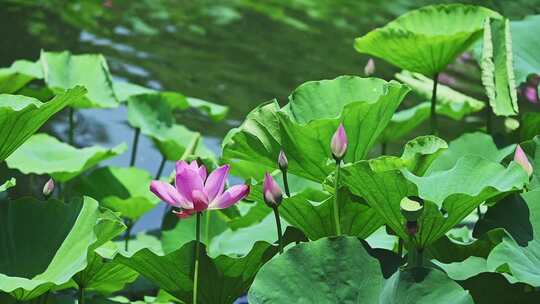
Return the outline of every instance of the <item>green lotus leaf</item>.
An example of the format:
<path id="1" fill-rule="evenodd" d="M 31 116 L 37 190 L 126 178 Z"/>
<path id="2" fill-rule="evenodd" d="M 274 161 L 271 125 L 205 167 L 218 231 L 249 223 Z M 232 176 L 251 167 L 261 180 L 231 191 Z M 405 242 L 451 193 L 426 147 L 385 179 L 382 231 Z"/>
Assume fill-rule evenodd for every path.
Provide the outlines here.
<path id="1" fill-rule="evenodd" d="M 115 95 L 109 70 L 107 63 L 103 55 L 97 54 L 92 54 L 74 55 L 67 51 L 63 52 L 48 52 L 42 51 L 39 61 L 41 65 L 45 82 L 48 87 L 56 93 L 69 89 L 77 85 L 82 85 L 88 90 L 86 95 L 78 99 L 71 106 L 81 108 L 108 108 L 117 107 L 119 103 Z"/>
<path id="2" fill-rule="evenodd" d="M 540 270 L 538 266 L 540 263 L 540 241 L 538 238 L 530 241 L 526 247 L 522 247 L 510 237 L 505 237 L 501 243 L 494 248 L 488 257 L 487 262 L 487 267 L 492 271 L 496 271 L 507 274 L 512 276 L 505 276 L 509 281 L 511 283 L 520 282 L 528 284 L 534 287 L 540 287 Z"/>
<path id="3" fill-rule="evenodd" d="M 497 162 L 490 161 L 478 156 L 470 155 L 459 158 L 454 167 L 448 170 L 435 172 L 422 177 L 417 176 L 407 171 L 402 172 L 406 178 L 416 184 L 419 196 L 436 204 L 441 208 L 446 199 L 455 194 L 464 194 L 472 196 L 477 196 L 485 190 L 489 190 L 485 192 L 501 193 L 515 191 L 523 188 L 524 185 L 528 183 L 528 177 L 526 173 L 517 163 L 513 162 L 506 168 Z"/>
<path id="4" fill-rule="evenodd" d="M 499 163 L 510 154 L 514 152 L 515 145 L 511 145 L 501 149 L 498 148 L 495 144 L 492 137 L 484 133 L 477 132 L 473 133 L 467 133 L 462 135 L 449 143 L 449 148 L 439 156 L 429 168 L 427 174 L 438 171 L 448 170 L 455 166 L 456 162 L 461 158 L 465 156 L 477 156 L 493 162 Z"/>
<path id="5" fill-rule="evenodd" d="M 420 126 L 423 122 L 429 118 L 430 114 L 430 102 L 424 102 L 415 106 L 395 113 L 379 138 L 380 143 L 392 142 L 403 138 L 409 134 L 415 129 Z"/>
<path id="6" fill-rule="evenodd" d="M 443 140 L 435 136 L 420 136 L 406 143 L 403 154 L 402 154 L 401 158 L 408 171 L 420 176 L 424 175 L 424 174 L 432 164 L 441 154 L 445 152 L 449 145 Z"/>
<path id="7" fill-rule="evenodd" d="M 133 167 L 127 168 L 113 167 L 109 166 L 100 168 L 94 171 L 87 176 L 81 177 L 74 186 L 75 191 L 81 194 L 87 195 L 94 198 L 100 202 L 100 204 L 116 212 L 120 212 L 121 216 L 135 221 L 158 204 L 160 200 L 148 190 L 152 177 L 147 171 Z"/>
<path id="8" fill-rule="evenodd" d="M 19 170 L 25 174 L 33 173 L 36 174 L 49 174 L 56 180 L 63 182 L 70 180 L 106 159 L 114 157 L 126 151 L 127 147 L 124 143 L 112 149 L 97 146 L 78 149 L 60 141 L 53 137 L 44 133 L 40 133 L 32 136 L 6 160 L 8 167 Z"/>
<path id="9" fill-rule="evenodd" d="M 437 92 L 437 113 L 455 120 L 461 120 L 466 116 L 478 112 L 483 109 L 486 103 L 456 91 L 449 87 L 438 83 Z M 432 97 L 433 81 L 420 73 L 412 73 L 408 71 L 403 71 L 395 75 L 397 79 L 411 87 L 415 93 L 429 101 Z"/>
<path id="10" fill-rule="evenodd" d="M 379 303 L 384 304 L 392 304 L 443 303 L 466 304 L 474 304 L 473 300 L 469 292 L 463 290 L 461 286 L 449 278 L 444 273 L 436 269 L 420 268 L 413 268 L 413 269 L 397 272 L 389 279 L 386 282 L 380 298 Z"/>
<path id="11" fill-rule="evenodd" d="M 74 276 L 74 280 L 77 284 L 79 288 L 84 288 L 85 291 L 92 292 L 97 292 L 103 294 L 109 294 L 123 289 L 126 284 L 134 281 L 138 277 L 138 273 L 125 265 L 112 261 L 108 261 L 98 254 L 92 251 L 88 256 L 88 265 L 83 271 Z"/>
<path id="12" fill-rule="evenodd" d="M 482 71 L 482 82 L 486 90 L 492 110 L 496 115 L 505 116 L 517 115 L 518 111 L 517 96 L 512 59 L 512 40 L 510 36 L 510 27 L 508 19 L 498 19 L 486 18 L 484 25 L 484 36 L 481 65 Z"/>
<path id="13" fill-rule="evenodd" d="M 16 184 L 16 179 L 14 178 L 10 178 L 10 179 L 6 181 L 2 184 L 0 186 L 0 192 L 3 192 L 10 188 L 14 187 Z"/>
<path id="14" fill-rule="evenodd" d="M 488 17 L 499 18 L 500 14 L 483 7 L 457 4 L 427 6 L 406 13 L 381 28 L 378 28 L 355 40 L 355 48 L 358 52 L 372 55 L 383 59 L 402 69 L 420 73 L 430 77 L 441 71 L 459 55 L 467 49 L 482 36 L 483 24 L 484 19 Z"/>
<path id="15" fill-rule="evenodd" d="M 334 196 L 326 196 L 325 200 L 321 200 L 321 194 L 314 194 L 307 191 L 298 194 L 289 198 L 285 198 L 280 206 L 280 214 L 289 224 L 300 229 L 311 240 L 316 240 L 324 237 L 336 235 L 333 213 Z M 354 197 L 346 190 L 342 189 L 339 196 L 340 214 L 340 221 L 341 231 L 343 235 L 357 236 L 361 238 L 366 238 L 379 228 L 384 222 L 370 206 L 361 201 L 359 197 Z M 319 201 L 313 199 L 318 197 Z"/>
<path id="16" fill-rule="evenodd" d="M 88 253 L 120 233 L 125 228 L 120 219 L 108 210 L 100 208 L 97 202 L 89 197 L 82 199 L 76 199 L 67 204 L 56 200 L 51 200 L 43 202 L 32 198 L 23 198 L 13 201 L 5 201 L 0 204 L 0 214 L 2 225 L 0 232 L 0 240 L 2 244 L 11 244 L 0 249 L 0 290 L 11 295 L 18 300 L 29 300 L 46 292 L 52 288 L 65 284 L 77 273 L 85 268 L 88 262 L 87 257 Z M 47 237 L 42 237 L 45 232 Z"/>
<path id="17" fill-rule="evenodd" d="M 45 103 L 40 102 L 36 99 L 19 95 L 0 94 L 0 125 L 5 126 L 0 129 L 0 138 L 2 139 L 0 145 L 0 161 L 3 161 L 21 145 L 51 117 L 56 113 L 72 103 L 74 101 L 83 96 L 86 91 L 83 87 L 76 87 L 56 96 L 51 100 Z"/>
<path id="18" fill-rule="evenodd" d="M 172 109 L 185 110 L 189 108 L 195 108 L 203 112 L 208 114 L 213 121 L 220 121 L 224 119 L 228 112 L 228 107 L 192 97 L 187 97 L 180 93 L 167 91 L 163 92 L 124 82 L 115 82 L 114 85 L 115 91 L 117 96 L 120 101 L 129 101 L 130 97 L 137 99 L 139 95 L 152 95 L 165 101 Z"/>
<path id="19" fill-rule="evenodd" d="M 510 22 L 511 30 L 513 54 L 513 59 L 515 76 L 515 80 L 518 84 L 526 81 L 528 75 L 536 73 L 540 75 L 540 58 L 538 55 L 538 51 L 540 48 L 540 37 L 533 31 L 530 29 L 540 27 L 540 15 L 531 15 L 522 20 Z"/>
<path id="20" fill-rule="evenodd" d="M 528 112 L 524 113 L 520 120 L 520 126 L 518 130 L 519 136 L 519 141 L 525 141 L 533 139 L 536 135 L 540 134 L 540 113 L 536 112 Z"/>
<path id="21" fill-rule="evenodd" d="M 200 265 L 198 291 L 199 303 L 206 303 L 210 304 L 219 303 L 232 303 L 239 297 L 247 291 L 261 266 L 273 257 L 278 251 L 277 246 L 260 241 L 255 243 L 250 252 L 244 256 L 232 256 L 222 255 L 215 257 L 209 257 L 206 253 L 205 245 L 201 245 Z M 131 255 L 118 255 L 113 259 L 134 269 L 147 279 L 175 297 L 187 303 L 191 303 L 192 299 L 195 241 L 183 245 L 180 249 L 165 255 L 158 254 L 148 249 L 143 249 Z"/>
<path id="22" fill-rule="evenodd" d="M 475 303 L 482 304 L 504 304 L 508 303 L 531 304 L 536 304 L 540 296 L 540 291 L 535 291 L 528 285 L 521 283 L 510 284 L 503 275 L 496 273 L 489 272 L 477 275 L 459 283 L 471 293 Z"/>
<path id="23" fill-rule="evenodd" d="M 191 241 L 195 240 L 196 224 L 196 217 L 191 217 L 184 219 L 178 219 L 178 217 L 171 212 L 168 212 L 164 217 L 161 228 L 162 232 L 161 239 L 161 245 L 164 253 L 167 254 L 177 250 L 187 243 Z M 227 229 L 227 223 L 225 217 L 221 211 L 207 211 L 202 215 L 201 236 L 201 241 L 207 245 L 211 244 L 211 241 Z"/>
<path id="24" fill-rule="evenodd" d="M 328 161 L 331 157 L 329 145 L 331 137 L 341 121 L 347 131 L 349 147 L 344 161 L 353 162 L 365 158 L 370 149 L 375 143 L 408 90 L 405 86 L 392 81 L 388 82 L 374 78 L 362 78 L 351 76 L 342 76 L 332 80 L 308 82 L 296 89 L 289 98 L 289 104 L 281 109 L 275 100 L 258 107 L 251 112 L 240 127 L 232 130 L 225 138 L 223 144 L 223 158 L 228 159 L 239 159 L 273 168 L 277 167 L 276 159 L 281 148 L 287 153 L 289 164 L 289 171 L 293 174 L 316 181 L 322 181 L 334 170 L 334 166 Z"/>
<path id="25" fill-rule="evenodd" d="M 33 62 L 25 60 L 16 60 L 10 67 L 6 68 L 0 68 L 0 93 L 4 93 L 11 94 L 16 92 L 27 84 L 34 79 L 39 79 L 43 78 L 42 71 L 40 66 L 38 62 Z"/>
<path id="26" fill-rule="evenodd" d="M 366 201 L 379 215 L 392 230 L 406 241 L 410 238 L 404 229 L 404 219 L 400 213 L 399 204 L 404 196 L 418 195 L 426 200 L 423 213 L 419 221 L 420 230 L 416 238 L 418 243 L 422 246 L 426 246 L 437 240 L 462 220 L 482 202 L 499 197 L 522 188 L 528 181 L 527 173 L 515 163 L 511 163 L 508 169 L 499 164 L 474 156 L 465 156 L 458 161 L 455 167 L 447 171 L 441 171 L 422 177 L 416 176 L 404 169 L 402 162 L 395 161 L 396 158 L 386 157 L 370 161 L 361 161 L 343 168 L 342 181 L 353 194 L 363 197 Z M 377 168 L 376 163 L 384 160 L 397 162 L 396 168 Z M 440 211 L 441 207 L 447 213 L 443 216 Z"/>
<path id="27" fill-rule="evenodd" d="M 384 279 L 379 261 L 371 255 L 358 239 L 351 237 L 340 237 L 338 238 L 325 238 L 312 242 L 299 244 L 264 265 L 257 275 L 248 293 L 249 303 L 285 303 L 293 299 L 299 303 L 358 303 L 360 298 L 362 302 L 371 303 L 378 303 L 379 295 L 384 283 Z"/>

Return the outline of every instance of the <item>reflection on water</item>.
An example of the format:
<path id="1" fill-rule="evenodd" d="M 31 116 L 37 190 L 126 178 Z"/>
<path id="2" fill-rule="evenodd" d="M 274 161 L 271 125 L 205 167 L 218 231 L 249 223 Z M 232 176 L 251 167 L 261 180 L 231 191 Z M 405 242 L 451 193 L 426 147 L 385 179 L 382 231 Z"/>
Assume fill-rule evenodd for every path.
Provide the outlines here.
<path id="1" fill-rule="evenodd" d="M 192 112 L 179 116 L 179 122 L 202 133 L 213 150 L 218 152 L 221 139 L 228 130 L 239 123 L 247 112 L 260 103 L 276 97 L 283 102 L 291 90 L 305 81 L 335 77 L 344 74 L 361 74 L 367 58 L 356 53 L 352 47 L 353 39 L 411 9 L 442 1 L 414 0 L 400 0 L 388 2 L 346 0 L 327 1 L 311 0 L 279 0 L 267 1 L 235 0 L 223 1 L 209 0 L 79 1 L 58 0 L 42 1 L 21 1 L 0 1 L 0 33 L 4 42 L 0 51 L 0 66 L 6 66 L 16 59 L 38 59 L 40 49 L 59 51 L 68 50 L 77 53 L 101 53 L 105 55 L 117 80 L 125 80 L 156 89 L 179 91 L 187 95 L 227 105 L 231 108 L 228 121 L 216 124 Z M 131 142 L 133 132 L 127 125 L 125 108 L 112 110 L 84 110 L 79 112 L 78 144 L 86 146 L 96 144 L 113 146 L 121 142 Z M 461 1 L 485 5 L 513 19 L 540 12 L 539 1 Z M 154 173 L 161 159 L 149 140 L 141 138 L 137 165 Z M 377 76 L 389 79 L 397 70 L 381 61 L 377 61 Z M 65 135 L 65 117 L 57 114 L 57 120 L 47 127 L 61 137 Z M 128 164 L 129 152 L 108 162 L 115 165 L 124 166 Z M 172 164 L 168 164 L 165 170 L 172 170 Z"/>

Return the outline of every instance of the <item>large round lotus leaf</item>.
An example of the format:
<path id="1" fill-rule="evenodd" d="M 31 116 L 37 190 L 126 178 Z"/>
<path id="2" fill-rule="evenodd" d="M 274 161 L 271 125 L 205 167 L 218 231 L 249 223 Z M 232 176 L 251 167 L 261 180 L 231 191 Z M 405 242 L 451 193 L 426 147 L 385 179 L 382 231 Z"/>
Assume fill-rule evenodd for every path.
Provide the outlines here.
<path id="1" fill-rule="evenodd" d="M 444 272 L 435 269 L 419 268 L 415 268 L 396 272 L 391 278 L 386 281 L 380 297 L 379 304 L 424 304 L 441 303 L 464 304 L 472 304 L 474 303 L 470 294 L 461 288 L 461 286 L 446 276 Z M 357 303 L 363 303 L 362 301 Z"/>
<path id="2" fill-rule="evenodd" d="M 22 88 L 27 84 L 34 79 L 39 79 L 43 78 L 41 67 L 38 62 L 33 62 L 25 60 L 16 60 L 10 67 L 6 68 L 0 68 L 0 93 L 6 93 L 11 94 L 17 91 Z"/>
<path id="3" fill-rule="evenodd" d="M 212 258 L 207 255 L 205 246 L 201 244 L 201 253 L 200 258 L 198 303 L 207 304 L 221 303 L 226 304 L 232 304 L 237 298 L 246 293 L 261 266 L 273 257 L 278 251 L 277 246 L 264 242 L 257 242 L 246 256 L 234 256 L 222 255 Z M 159 254 L 145 248 L 133 254 L 119 254 L 113 259 L 134 269 L 147 279 L 169 293 L 186 303 L 192 303 L 195 242 L 193 241 L 183 245 L 180 249 L 164 255 Z"/>
<path id="4" fill-rule="evenodd" d="M 250 303 L 286 303 L 293 301 L 300 304 L 315 303 L 378 303 L 379 295 L 383 287 L 384 281 L 379 261 L 370 255 L 358 239 L 351 237 L 340 237 L 338 238 L 325 238 L 315 241 L 298 245 L 290 249 L 283 254 L 275 258 L 263 266 L 257 275 L 248 295 Z"/>
<path id="5" fill-rule="evenodd" d="M 72 179 L 103 160 L 116 156 L 124 152 L 128 148 L 124 143 L 112 149 L 104 148 L 98 146 L 78 149 L 60 141 L 53 137 L 43 133 L 34 135 L 10 156 L 6 160 L 8 167 L 18 170 L 26 174 L 32 173 L 37 174 L 46 174 L 50 175 L 56 180 L 63 182 Z"/>
<path id="6" fill-rule="evenodd" d="M 108 210 L 100 208 L 97 202 L 87 196 L 83 200 L 79 199 L 66 203 L 55 200 L 41 201 L 31 198 L 24 198 L 13 201 L 0 201 L 0 244 L 4 244 L 0 248 L 0 291 L 9 293 L 18 300 L 26 300 L 34 298 L 56 286 L 62 285 L 69 281 L 76 273 L 84 269 L 87 265 L 87 256 L 90 251 L 117 235 L 123 230 L 124 226 L 118 217 Z"/>
<path id="7" fill-rule="evenodd" d="M 535 29 L 540 27 L 540 15 L 531 15 L 522 20 L 510 22 L 511 30 L 513 52 L 513 59 L 515 75 L 515 79 L 518 84 L 526 81 L 528 75 L 533 74 L 540 74 L 540 36 L 530 29 Z"/>
<path id="8" fill-rule="evenodd" d="M 486 17 L 500 18 L 499 14 L 486 8 L 476 6 L 456 4 L 438 5 L 428 6 L 406 13 L 383 27 L 378 28 L 355 40 L 355 47 L 358 52 L 372 55 L 383 59 L 402 69 L 420 73 L 430 77 L 441 71 L 459 55 L 467 49 L 482 36 L 483 24 Z"/>
<path id="9" fill-rule="evenodd" d="M 74 186 L 75 191 L 83 195 L 87 195 L 96 199 L 104 206 L 120 213 L 124 217 L 134 220 L 136 220 L 154 207 L 160 200 L 148 190 L 152 177 L 147 171 L 133 167 L 128 168 L 112 167 L 103 167 L 94 171 L 87 176 L 81 177 Z"/>
<path id="10" fill-rule="evenodd" d="M 102 54 L 90 54 L 74 55 L 67 51 L 63 52 L 48 52 L 42 51 L 39 61 L 41 65 L 45 82 L 48 87 L 55 92 L 61 92 L 76 85 L 81 85 L 87 88 L 87 94 L 78 98 L 72 106 L 80 108 L 88 108 L 95 107 L 106 108 L 117 107 L 119 104 L 114 93 L 111 75 L 105 59 Z"/>
<path id="11" fill-rule="evenodd" d="M 86 91 L 83 87 L 76 87 L 58 95 L 50 101 L 43 103 L 36 99 L 28 97 L 17 95 L 0 94 L 0 161 L 4 160 L 20 146 L 52 116 L 59 111 L 76 100 L 83 96 Z"/>
<path id="12" fill-rule="evenodd" d="M 409 89 L 405 86 L 393 81 L 387 82 L 380 79 L 349 76 L 342 76 L 332 80 L 314 81 L 306 83 L 297 88 L 289 98 L 289 104 L 281 109 L 276 101 L 264 104 L 251 112 L 241 126 L 231 131 L 223 141 L 224 148 L 223 155 L 225 159 L 238 159 L 273 168 L 277 167 L 276 159 L 282 148 L 287 155 L 289 163 L 289 171 L 293 174 L 316 181 L 322 181 L 335 170 L 330 151 L 330 140 L 340 122 L 344 123 L 349 142 L 348 151 L 345 157 L 345 162 L 354 162 L 365 158 L 373 145 L 377 142 L 377 138 L 382 132 Z"/>

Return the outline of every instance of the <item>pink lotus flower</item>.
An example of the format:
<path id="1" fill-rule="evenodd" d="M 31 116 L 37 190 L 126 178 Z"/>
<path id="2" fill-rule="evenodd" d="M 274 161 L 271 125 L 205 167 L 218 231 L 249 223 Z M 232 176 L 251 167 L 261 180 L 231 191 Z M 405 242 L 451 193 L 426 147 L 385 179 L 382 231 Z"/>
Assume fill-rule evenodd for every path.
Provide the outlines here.
<path id="1" fill-rule="evenodd" d="M 266 204 L 270 207 L 274 207 L 279 206 L 283 198 L 281 189 L 272 176 L 266 171 L 263 184 L 263 197 Z"/>
<path id="2" fill-rule="evenodd" d="M 371 58 L 370 57 L 364 68 L 364 75 L 367 76 L 371 76 L 375 71 L 375 63 L 373 59 Z"/>
<path id="3" fill-rule="evenodd" d="M 54 180 L 51 177 L 44 185 L 44 186 L 42 190 L 43 195 L 46 197 L 50 196 L 54 190 L 55 186 Z"/>
<path id="4" fill-rule="evenodd" d="M 338 128 L 334 134 L 331 140 L 331 149 L 333 156 L 336 160 L 341 160 L 345 154 L 347 150 L 348 142 L 347 136 L 343 125 L 341 122 Z"/>
<path id="5" fill-rule="evenodd" d="M 521 145 L 517 145 L 516 148 L 514 156 L 514 161 L 520 165 L 527 173 L 529 177 L 531 176 L 533 172 L 533 168 L 527 157 L 527 156 L 523 150 L 520 146 Z"/>
<path id="6" fill-rule="evenodd" d="M 236 203 L 248 195 L 250 190 L 248 185 L 235 185 L 224 191 L 225 184 L 229 173 L 229 165 L 222 166 L 213 171 L 208 177 L 205 165 L 198 166 L 197 162 L 193 161 L 189 164 L 183 160 L 176 163 L 176 175 L 174 188 L 171 184 L 166 182 L 155 180 L 150 183 L 150 190 L 163 201 L 175 207 L 180 208 L 180 211 L 174 211 L 177 216 L 181 218 L 185 218 L 203 210 L 222 209 L 227 208 Z"/>
<path id="7" fill-rule="evenodd" d="M 528 77 L 526 82 L 521 84 L 520 89 L 520 93 L 527 101 L 531 103 L 538 104 L 540 100 L 538 93 L 538 87 L 540 83 L 540 76 L 535 74 L 533 74 Z"/>

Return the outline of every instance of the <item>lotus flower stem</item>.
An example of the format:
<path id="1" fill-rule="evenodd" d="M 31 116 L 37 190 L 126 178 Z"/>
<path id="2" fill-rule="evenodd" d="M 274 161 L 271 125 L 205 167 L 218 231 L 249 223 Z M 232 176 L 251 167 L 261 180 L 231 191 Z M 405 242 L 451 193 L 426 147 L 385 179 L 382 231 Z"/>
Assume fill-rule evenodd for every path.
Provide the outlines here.
<path id="1" fill-rule="evenodd" d="M 387 152 L 387 144 L 386 142 L 382 142 L 381 145 L 381 155 L 385 155 Z"/>
<path id="2" fill-rule="evenodd" d="M 164 168 L 165 162 L 166 164 L 166 159 L 165 155 L 162 155 L 162 159 L 157 172 L 155 178 L 155 180 L 159 180 L 162 174 Z"/>
<path id="3" fill-rule="evenodd" d="M 196 235 L 195 254 L 194 275 L 193 282 L 194 280 L 193 291 L 193 303 L 195 304 L 197 303 L 198 283 L 199 260 L 200 250 L 200 240 L 201 212 L 197 212 L 196 215 Z"/>
<path id="4" fill-rule="evenodd" d="M 431 133 L 435 135 L 438 133 L 437 121 L 436 108 L 436 97 L 437 93 L 438 77 L 438 73 L 436 73 L 433 77 L 433 85 L 431 102 L 431 106 L 430 123 Z"/>
<path id="5" fill-rule="evenodd" d="M 476 208 L 479 221 L 481 218 L 482 220 L 482 213 L 480 207 L 481 206 L 477 206 L 477 208 Z"/>
<path id="6" fill-rule="evenodd" d="M 205 215 L 206 215 L 205 218 L 206 219 L 205 224 L 205 244 L 209 245 L 210 228 L 211 212 L 206 212 Z"/>
<path id="7" fill-rule="evenodd" d="M 285 194 L 289 197 L 291 196 L 290 193 L 288 182 L 287 173 L 285 170 L 282 170 L 283 181 L 284 185 Z"/>
<path id="8" fill-rule="evenodd" d="M 402 257 L 403 253 L 403 248 L 404 242 L 402 238 L 398 236 L 398 254 L 400 258 Z"/>
<path id="9" fill-rule="evenodd" d="M 75 123 L 74 121 L 75 111 L 73 107 L 70 107 L 69 110 L 69 130 L 68 141 L 70 145 L 73 145 L 74 143 L 74 139 Z"/>
<path id="10" fill-rule="evenodd" d="M 278 206 L 275 206 L 271 209 L 273 209 L 275 217 L 277 230 L 278 238 L 279 253 L 282 254 L 283 252 L 283 248 L 282 231 L 280 217 L 279 212 L 279 208 Z"/>
<path id="11" fill-rule="evenodd" d="M 489 103 L 490 102 L 486 102 L 486 107 L 485 111 L 486 119 L 486 133 L 490 135 L 492 134 L 492 114 L 491 116 L 492 109 Z"/>
<path id="12" fill-rule="evenodd" d="M 126 225 L 127 227 L 126 232 L 124 238 L 124 249 L 127 253 L 129 246 L 129 244 L 130 236 L 133 225 L 132 221 L 128 219 L 127 221 L 126 219 Z"/>
<path id="13" fill-rule="evenodd" d="M 339 210 L 339 197 L 338 199 L 339 187 L 340 167 L 341 160 L 336 160 L 336 164 L 335 185 L 335 192 L 334 196 L 335 200 L 334 201 L 334 218 L 336 231 L 336 235 L 339 236 L 341 235 L 340 219 Z"/>
<path id="14" fill-rule="evenodd" d="M 85 292 L 84 287 L 79 286 L 78 297 L 78 304 L 84 304 L 85 302 Z"/>
<path id="15" fill-rule="evenodd" d="M 134 166 L 135 165 L 137 150 L 140 133 L 140 128 L 135 128 L 135 130 L 133 140 L 130 163 L 130 167 Z"/>

